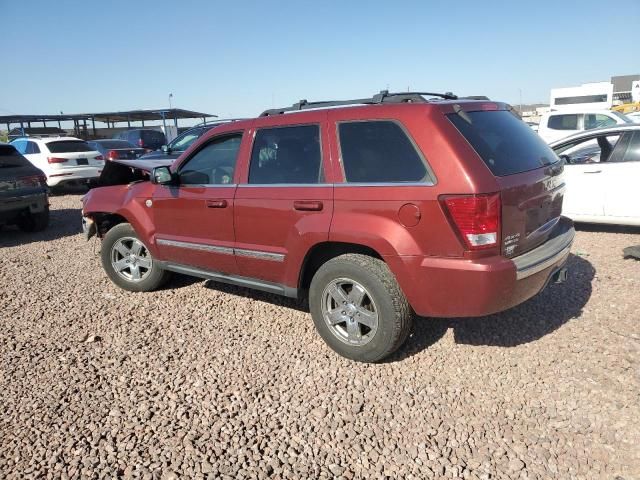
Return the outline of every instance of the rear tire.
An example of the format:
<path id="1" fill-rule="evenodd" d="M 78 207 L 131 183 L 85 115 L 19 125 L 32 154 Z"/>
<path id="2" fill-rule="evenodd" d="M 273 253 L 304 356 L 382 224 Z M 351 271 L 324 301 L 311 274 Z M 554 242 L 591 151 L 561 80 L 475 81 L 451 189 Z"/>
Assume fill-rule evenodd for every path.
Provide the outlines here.
<path id="1" fill-rule="evenodd" d="M 46 229 L 49 223 L 50 215 L 49 208 L 47 205 L 42 212 L 35 213 L 31 213 L 19 219 L 17 223 L 19 229 L 25 232 L 36 232 L 41 231 Z"/>
<path id="2" fill-rule="evenodd" d="M 398 349 L 405 341 L 410 331 L 413 318 L 413 312 L 394 276 L 385 262 L 379 259 L 359 254 L 346 254 L 331 259 L 319 268 L 312 280 L 309 292 L 309 305 L 316 329 L 325 341 L 334 351 L 347 358 L 362 362 L 378 362 Z"/>
<path id="3" fill-rule="evenodd" d="M 160 287 L 168 278 L 170 273 L 160 268 L 148 249 L 140 239 L 129 223 L 122 223 L 115 226 L 108 231 L 103 240 L 101 250 L 101 259 L 104 270 L 112 281 L 121 288 L 130 291 L 152 291 Z"/>

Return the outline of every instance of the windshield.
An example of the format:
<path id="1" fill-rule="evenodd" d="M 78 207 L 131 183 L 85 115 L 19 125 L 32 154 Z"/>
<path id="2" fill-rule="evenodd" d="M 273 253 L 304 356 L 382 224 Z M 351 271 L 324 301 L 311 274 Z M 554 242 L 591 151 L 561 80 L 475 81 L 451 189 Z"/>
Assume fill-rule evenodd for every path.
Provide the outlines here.
<path id="1" fill-rule="evenodd" d="M 202 135 L 203 130 L 200 129 L 196 130 L 192 130 L 185 132 L 172 141 L 169 145 L 169 148 L 173 151 L 183 151 L 187 149 L 194 141 Z"/>
<path id="2" fill-rule="evenodd" d="M 486 111 L 464 112 L 446 115 L 449 119 L 471 145 L 494 175 L 503 176 L 515 174 L 539 168 L 559 161 L 557 156 L 537 134 L 524 122 L 508 111 L 504 110 L 498 111 Z"/>
<path id="3" fill-rule="evenodd" d="M 610 112 L 615 116 L 622 120 L 625 123 L 633 123 L 633 120 L 622 113 L 615 111 Z"/>

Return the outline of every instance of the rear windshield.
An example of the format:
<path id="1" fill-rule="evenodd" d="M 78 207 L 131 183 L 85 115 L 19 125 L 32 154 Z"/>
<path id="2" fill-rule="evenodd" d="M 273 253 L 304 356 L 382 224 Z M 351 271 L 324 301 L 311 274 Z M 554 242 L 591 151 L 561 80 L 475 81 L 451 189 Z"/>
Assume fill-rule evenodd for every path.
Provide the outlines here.
<path id="1" fill-rule="evenodd" d="M 507 110 L 493 111 L 462 112 L 446 115 L 449 119 L 476 151 L 493 174 L 497 176 L 505 176 L 519 173 L 535 169 L 557 162 L 558 158 L 542 139 L 524 122 Z"/>
<path id="2" fill-rule="evenodd" d="M 0 145 L 0 168 L 22 167 L 31 165 L 29 161 L 18 152 L 13 146 L 7 145 Z"/>
<path id="3" fill-rule="evenodd" d="M 65 153 L 86 152 L 93 151 L 87 142 L 79 140 L 64 140 L 62 141 L 47 142 L 47 146 L 51 153 Z"/>
<path id="4" fill-rule="evenodd" d="M 142 136 L 142 138 L 145 142 L 146 143 L 164 143 L 165 139 L 165 137 L 163 133 L 158 131 L 152 131 L 148 130 L 150 131 L 143 131 L 141 132 Z"/>
<path id="5" fill-rule="evenodd" d="M 108 149 L 123 149 L 138 148 L 129 142 L 124 140 L 106 140 L 104 141 L 95 142 L 100 144 L 103 148 Z"/>

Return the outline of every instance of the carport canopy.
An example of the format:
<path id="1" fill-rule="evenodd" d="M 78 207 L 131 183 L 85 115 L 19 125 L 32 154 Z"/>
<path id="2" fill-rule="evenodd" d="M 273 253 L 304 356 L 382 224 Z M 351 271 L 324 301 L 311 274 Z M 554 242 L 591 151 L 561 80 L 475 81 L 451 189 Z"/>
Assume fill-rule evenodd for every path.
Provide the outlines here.
<path id="1" fill-rule="evenodd" d="M 207 118 L 217 118 L 217 115 L 210 114 L 175 108 L 165 109 L 138 110 L 96 113 L 65 114 L 55 115 L 21 115 L 17 114 L 0 116 L 0 124 L 7 124 L 7 131 L 11 131 L 11 124 L 18 124 L 23 128 L 26 126 L 31 128 L 31 123 L 42 123 L 42 127 L 47 127 L 47 122 L 57 122 L 59 128 L 62 121 L 73 121 L 75 130 L 78 130 L 81 124 L 87 125 L 87 121 L 91 121 L 95 133 L 95 121 L 103 122 L 112 128 L 118 123 L 126 122 L 130 128 L 132 122 L 141 122 L 143 127 L 145 121 L 162 121 L 165 125 L 167 120 L 172 120 L 177 128 L 179 119 L 201 119 L 205 122 Z"/>

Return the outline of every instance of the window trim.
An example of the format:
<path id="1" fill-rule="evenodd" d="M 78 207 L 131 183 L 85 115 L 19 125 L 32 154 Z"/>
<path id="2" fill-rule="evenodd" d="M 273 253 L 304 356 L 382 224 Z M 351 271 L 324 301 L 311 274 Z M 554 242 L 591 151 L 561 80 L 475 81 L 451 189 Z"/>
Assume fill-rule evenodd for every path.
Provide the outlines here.
<path id="1" fill-rule="evenodd" d="M 425 186 L 434 186 L 438 183 L 437 178 L 425 156 L 404 124 L 398 120 L 393 118 L 373 118 L 369 119 L 362 119 L 340 120 L 335 122 L 337 146 L 338 150 L 338 160 L 342 176 L 341 181 L 333 185 L 341 187 L 350 186 L 360 187 L 367 186 L 392 187 L 404 186 L 408 187 Z M 348 123 L 366 123 L 377 122 L 387 122 L 396 124 L 403 132 L 409 140 L 412 146 L 425 167 L 426 172 L 425 177 L 429 177 L 423 181 L 401 182 L 351 182 L 347 181 L 344 167 L 343 156 L 340 133 L 340 125 Z"/>
<path id="2" fill-rule="evenodd" d="M 246 174 L 246 182 L 238 184 L 239 187 L 256 187 L 260 188 L 275 187 L 279 188 L 294 187 L 324 187 L 333 185 L 325 182 L 309 183 L 250 183 L 250 177 L 253 151 L 258 131 L 263 130 L 271 130 L 285 128 L 290 128 L 310 126 L 318 126 L 320 153 L 320 173 L 322 178 L 326 180 L 326 175 L 324 157 L 323 139 L 322 135 L 323 131 L 322 122 L 304 122 L 306 123 L 254 127 L 252 135 L 248 158 Z"/>
<path id="3" fill-rule="evenodd" d="M 225 184 L 178 184 L 177 187 L 182 188 L 196 188 L 229 187 L 235 187 L 239 184 L 235 180 L 237 176 L 238 168 L 240 161 L 240 153 L 242 146 L 242 141 L 246 132 L 245 130 L 239 130 L 237 131 L 225 132 L 211 138 L 202 144 L 197 150 L 193 152 L 176 166 L 175 174 L 179 177 L 181 169 L 196 155 L 210 144 L 222 138 L 240 135 L 240 144 L 236 159 L 236 163 L 234 166 L 233 183 Z"/>

